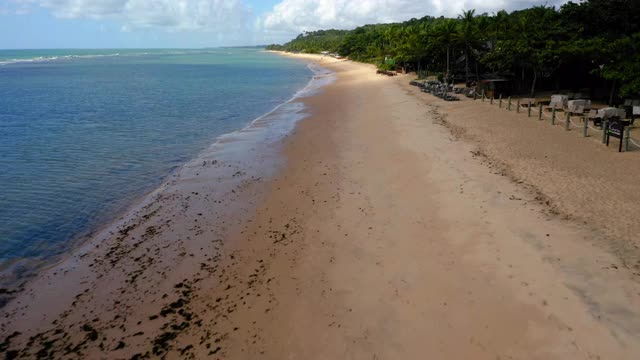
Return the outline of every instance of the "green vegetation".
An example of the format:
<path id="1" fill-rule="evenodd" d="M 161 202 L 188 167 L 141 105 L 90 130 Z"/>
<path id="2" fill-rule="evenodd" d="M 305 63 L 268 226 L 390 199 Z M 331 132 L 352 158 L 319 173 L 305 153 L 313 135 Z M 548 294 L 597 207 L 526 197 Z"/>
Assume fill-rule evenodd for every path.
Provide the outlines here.
<path id="1" fill-rule="evenodd" d="M 307 53 L 319 53 L 323 51 L 337 52 L 338 48 L 349 31 L 345 30 L 318 30 L 320 31 L 306 32 L 301 34 L 290 42 L 284 45 L 269 45 L 266 49 L 271 50 Z"/>
<path id="2" fill-rule="evenodd" d="M 318 53 L 324 51 L 335 52 L 352 60 L 377 64 L 383 69 L 399 67 L 425 75 L 439 75 L 450 80 L 472 82 L 482 78 L 497 77 L 511 79 L 514 92 L 535 94 L 536 90 L 590 89 L 592 97 L 615 101 L 621 97 L 640 96 L 640 0 L 589 0 L 578 3 L 569 2 L 558 9 L 551 7 L 539 6 L 510 13 L 503 11 L 492 14 L 476 14 L 474 10 L 464 11 L 456 19 L 427 17 L 394 24 L 365 25 L 350 31 L 330 30 L 304 33 L 285 45 L 272 45 L 268 49 L 298 52 Z"/>

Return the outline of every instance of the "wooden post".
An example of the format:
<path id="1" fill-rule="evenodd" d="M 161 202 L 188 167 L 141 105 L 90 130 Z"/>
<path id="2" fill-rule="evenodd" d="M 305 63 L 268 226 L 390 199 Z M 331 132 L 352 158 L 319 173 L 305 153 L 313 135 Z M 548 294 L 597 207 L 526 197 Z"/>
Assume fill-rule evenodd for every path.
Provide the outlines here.
<path id="1" fill-rule="evenodd" d="M 508 111 L 511 111 L 511 96 L 509 96 L 508 101 Z"/>
<path id="2" fill-rule="evenodd" d="M 485 91 L 483 88 L 482 95 L 482 100 L 484 103 L 485 99 Z"/>
<path id="3" fill-rule="evenodd" d="M 589 122 L 588 116 L 585 115 L 583 118 L 584 122 L 583 127 L 583 137 L 588 137 L 588 120 Z"/>
<path id="4" fill-rule="evenodd" d="M 518 99 L 517 101 L 516 108 L 517 106 L 516 111 L 518 114 L 520 111 L 520 99 Z"/>
<path id="5" fill-rule="evenodd" d="M 625 128 L 624 141 L 624 148 L 625 152 L 629 151 L 630 135 L 630 126 L 628 126 Z"/>
<path id="6" fill-rule="evenodd" d="M 500 94 L 499 97 L 499 108 L 502 108 L 502 94 Z"/>
<path id="7" fill-rule="evenodd" d="M 477 93 L 474 89 L 473 98 L 475 101 L 477 98 Z"/>
<path id="8" fill-rule="evenodd" d="M 608 123 L 609 123 L 608 120 L 604 120 L 602 125 L 603 133 L 602 143 L 605 144 L 607 141 Z"/>
<path id="9" fill-rule="evenodd" d="M 490 104 L 493 105 L 494 99 L 493 95 L 490 100 Z"/>
<path id="10" fill-rule="evenodd" d="M 556 115 L 556 110 L 555 105 L 552 110 L 552 125 L 555 125 Z"/>
<path id="11" fill-rule="evenodd" d="M 571 114 L 572 113 L 568 112 L 566 114 L 565 131 L 566 130 L 568 131 L 570 128 L 570 118 Z"/>
<path id="12" fill-rule="evenodd" d="M 528 117 L 531 117 L 532 104 L 531 100 L 529 100 L 528 105 Z"/>
<path id="13" fill-rule="evenodd" d="M 543 107 L 541 103 L 539 106 L 539 112 L 538 116 L 539 120 L 542 120 L 543 111 Z"/>

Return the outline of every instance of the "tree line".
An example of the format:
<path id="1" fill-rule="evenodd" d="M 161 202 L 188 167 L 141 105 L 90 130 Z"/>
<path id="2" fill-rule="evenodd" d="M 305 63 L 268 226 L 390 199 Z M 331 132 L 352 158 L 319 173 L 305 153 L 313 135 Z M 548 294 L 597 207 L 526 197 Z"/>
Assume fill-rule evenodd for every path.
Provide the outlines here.
<path id="1" fill-rule="evenodd" d="M 324 30 L 304 33 L 284 45 L 269 45 L 267 49 L 308 53 L 333 52 L 352 60 L 371 63 L 387 69 L 399 67 L 422 73 L 436 74 L 451 81 L 465 81 L 469 83 L 485 78 L 506 78 L 511 80 L 514 91 L 534 95 L 537 90 L 590 89 L 592 97 L 614 102 L 624 98 L 640 96 L 640 0 L 587 0 L 579 3 L 569 2 L 559 8 L 540 6 L 512 12 L 501 11 L 491 14 L 478 14 L 473 10 L 463 11 L 457 18 L 433 17 L 428 16 L 400 23 L 367 25 L 351 30 Z"/>

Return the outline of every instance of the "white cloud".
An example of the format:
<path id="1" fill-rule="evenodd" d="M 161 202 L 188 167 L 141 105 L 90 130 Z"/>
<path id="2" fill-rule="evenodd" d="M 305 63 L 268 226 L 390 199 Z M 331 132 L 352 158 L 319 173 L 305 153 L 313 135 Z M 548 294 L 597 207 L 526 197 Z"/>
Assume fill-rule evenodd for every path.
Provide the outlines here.
<path id="1" fill-rule="evenodd" d="M 430 0 L 426 1 L 412 0 L 284 0 L 275 6 L 273 10 L 261 16 L 258 23 L 267 32 L 296 34 L 303 31 L 334 28 L 339 29 L 349 29 L 366 24 L 404 21 L 414 18 L 420 18 L 427 15 L 455 17 L 464 10 L 476 9 L 476 14 L 496 12 L 503 9 L 509 11 L 525 8 L 535 5 L 556 5 L 568 2 L 564 0 Z"/>
<path id="2" fill-rule="evenodd" d="M 85 18 L 94 19 L 107 19 L 121 21 L 124 29 L 130 30 L 155 27 L 168 29 L 174 31 L 188 30 L 201 31 L 210 31 L 230 33 L 246 30 L 252 15 L 249 9 L 242 0 L 11 0 L 18 8 L 39 7 L 49 9 L 55 17 L 69 19 Z"/>
<path id="3" fill-rule="evenodd" d="M 302 31 L 333 28 L 350 29 L 365 24 L 403 21 L 428 15 L 456 17 L 463 9 L 476 9 L 477 13 L 519 9 L 535 5 L 559 5 L 567 0 L 282 0 L 266 13 L 256 16 L 247 4 L 257 0 L 0 0 L 0 14 L 7 12 L 25 14 L 40 8 L 46 9 L 56 17 L 63 19 L 92 19 L 113 21 L 122 32 L 134 32 L 141 29 L 163 29 L 169 32 L 190 31 L 210 34 L 210 40 L 228 44 L 251 44 L 287 41 Z"/>

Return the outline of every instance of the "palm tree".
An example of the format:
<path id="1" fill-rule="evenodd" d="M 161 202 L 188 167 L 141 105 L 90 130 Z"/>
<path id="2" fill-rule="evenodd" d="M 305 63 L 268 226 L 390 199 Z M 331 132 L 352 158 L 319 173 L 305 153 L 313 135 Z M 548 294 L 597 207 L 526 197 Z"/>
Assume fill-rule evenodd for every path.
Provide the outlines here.
<path id="1" fill-rule="evenodd" d="M 475 44 L 472 45 L 472 53 L 474 58 L 475 70 L 475 76 L 477 82 L 479 79 L 479 60 L 483 55 L 483 51 L 493 46 L 492 40 L 491 29 L 492 25 L 490 17 L 485 14 L 479 16 L 475 18 L 476 23 L 475 27 L 476 29 Z"/>
<path id="2" fill-rule="evenodd" d="M 509 14 L 505 10 L 501 10 L 494 14 L 493 19 L 493 24 L 492 28 L 493 36 L 493 42 L 495 43 L 504 36 L 508 28 L 508 24 Z"/>
<path id="3" fill-rule="evenodd" d="M 448 79 L 450 75 L 450 53 L 451 47 L 454 43 L 456 39 L 456 22 L 451 19 L 446 19 L 438 26 L 436 30 L 437 38 L 442 43 L 446 44 L 446 78 Z"/>
<path id="4" fill-rule="evenodd" d="M 458 35 L 459 40 L 464 44 L 465 49 L 465 78 L 468 83 L 469 79 L 469 54 L 472 43 L 474 43 L 476 39 L 476 31 L 475 10 L 462 11 L 464 12 L 457 17 L 460 21 L 460 26 L 459 30 Z"/>

